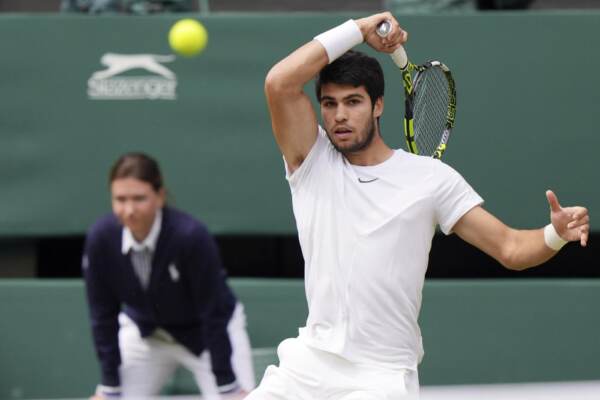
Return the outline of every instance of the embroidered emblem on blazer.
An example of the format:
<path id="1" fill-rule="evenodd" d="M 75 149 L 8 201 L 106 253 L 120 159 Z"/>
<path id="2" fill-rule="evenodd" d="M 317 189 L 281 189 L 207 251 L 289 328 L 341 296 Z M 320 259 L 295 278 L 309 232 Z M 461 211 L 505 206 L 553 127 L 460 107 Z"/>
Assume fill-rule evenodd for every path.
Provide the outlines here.
<path id="1" fill-rule="evenodd" d="M 173 282 L 175 282 L 179 281 L 180 275 L 180 274 L 174 263 L 171 263 L 168 268 L 170 276 Z"/>

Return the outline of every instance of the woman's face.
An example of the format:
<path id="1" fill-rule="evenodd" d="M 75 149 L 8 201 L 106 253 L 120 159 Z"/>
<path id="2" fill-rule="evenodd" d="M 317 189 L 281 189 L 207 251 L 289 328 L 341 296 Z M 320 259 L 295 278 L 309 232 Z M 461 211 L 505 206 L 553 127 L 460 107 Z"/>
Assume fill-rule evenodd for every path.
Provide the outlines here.
<path id="1" fill-rule="evenodd" d="M 132 177 L 114 179 L 111 184 L 111 198 L 113 211 L 123 225 L 130 229 L 137 241 L 143 241 L 150 231 L 156 215 L 157 211 L 163 207 L 165 203 L 165 194 L 162 188 L 157 192 L 149 183 Z"/>

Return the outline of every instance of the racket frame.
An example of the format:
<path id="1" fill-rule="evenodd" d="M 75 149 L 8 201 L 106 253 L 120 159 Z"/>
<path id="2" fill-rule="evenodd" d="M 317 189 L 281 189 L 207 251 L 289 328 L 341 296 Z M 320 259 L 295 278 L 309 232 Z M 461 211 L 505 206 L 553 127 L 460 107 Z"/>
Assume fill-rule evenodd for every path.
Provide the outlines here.
<path id="1" fill-rule="evenodd" d="M 440 68 L 444 75 L 447 81 L 449 92 L 449 98 L 444 129 L 439 143 L 434 153 L 429 156 L 440 160 L 446 149 L 450 135 L 455 123 L 456 109 L 456 92 L 455 83 L 449 68 L 440 61 L 429 61 L 422 65 L 415 65 L 409 61 L 406 67 L 401 70 L 402 74 L 403 85 L 405 93 L 405 114 L 403 122 L 405 137 L 409 151 L 414 154 L 420 154 L 415 138 L 414 123 L 414 102 L 415 92 L 418 91 L 420 80 L 426 70 L 430 68 Z M 412 76 L 415 71 L 414 80 Z"/>
<path id="2" fill-rule="evenodd" d="M 439 143 L 435 151 L 430 156 L 437 159 L 441 159 L 446 149 L 449 138 L 455 122 L 456 110 L 456 92 L 455 83 L 449 68 L 440 61 L 429 61 L 422 65 L 414 65 L 408 58 L 402 45 L 391 54 L 392 59 L 402 72 L 402 78 L 405 95 L 405 114 L 403 123 L 405 136 L 407 147 L 410 152 L 419 155 L 419 150 L 415 139 L 414 124 L 414 101 L 415 91 L 418 90 L 420 79 L 425 71 L 430 68 L 440 68 L 444 74 L 448 84 L 449 94 L 449 98 L 444 129 Z M 391 20 L 384 20 L 377 26 L 376 33 L 381 37 L 386 37 L 392 31 L 393 27 Z M 412 74 L 416 70 L 415 76 L 413 81 Z"/>

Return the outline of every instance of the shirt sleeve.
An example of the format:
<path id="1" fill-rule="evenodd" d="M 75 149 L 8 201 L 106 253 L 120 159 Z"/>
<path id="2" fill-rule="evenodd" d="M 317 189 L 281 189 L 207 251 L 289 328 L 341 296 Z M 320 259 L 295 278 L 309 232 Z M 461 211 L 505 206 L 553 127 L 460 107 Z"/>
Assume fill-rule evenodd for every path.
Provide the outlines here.
<path id="1" fill-rule="evenodd" d="M 299 167 L 291 173 L 284 157 L 284 162 L 286 174 L 286 178 L 290 185 L 292 191 L 309 181 L 317 170 L 322 167 L 320 166 L 324 161 L 329 146 L 331 146 L 330 142 L 326 135 L 326 133 L 320 125 L 318 131 L 317 138 L 307 156 Z"/>
<path id="2" fill-rule="evenodd" d="M 192 274 L 192 291 L 196 304 L 196 308 L 199 312 L 205 328 L 205 344 L 211 356 L 212 370 L 220 389 L 235 385 L 236 379 L 231 362 L 232 348 L 227 329 L 228 324 L 235 306 L 235 298 L 227 286 L 225 280 L 225 272 L 222 265 L 217 245 L 211 234 L 204 229 L 200 229 L 194 236 L 194 243 L 190 245 L 189 253 L 187 258 L 192 264 L 190 270 Z"/>
<path id="3" fill-rule="evenodd" d="M 454 226 L 461 217 L 473 208 L 483 203 L 483 199 L 479 195 L 466 181 L 459 173 L 449 166 L 439 161 L 440 168 L 437 172 L 440 182 L 439 187 L 435 195 L 436 217 L 441 230 L 447 235 L 451 234 Z"/>
<path id="4" fill-rule="evenodd" d="M 105 254 L 102 250 L 102 243 L 97 234 L 87 234 L 82 263 L 82 270 L 85 283 L 91 323 L 92 334 L 97 356 L 99 360 L 101 369 L 101 381 L 102 385 L 115 387 L 120 385 L 119 368 L 121 361 L 118 340 L 118 315 L 120 311 L 120 303 L 107 281 L 107 275 Z"/>

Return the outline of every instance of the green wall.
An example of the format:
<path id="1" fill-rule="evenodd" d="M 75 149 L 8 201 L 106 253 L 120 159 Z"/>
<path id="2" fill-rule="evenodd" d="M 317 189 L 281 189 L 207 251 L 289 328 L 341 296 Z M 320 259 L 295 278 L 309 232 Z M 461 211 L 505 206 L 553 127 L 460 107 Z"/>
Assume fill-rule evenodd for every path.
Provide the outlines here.
<path id="1" fill-rule="evenodd" d="M 265 233 L 294 232 L 291 204 L 280 155 L 273 140 L 263 94 L 263 79 L 271 65 L 314 35 L 344 20 L 348 15 L 213 15 L 202 18 L 210 34 L 208 49 L 200 57 L 164 63 L 176 76 L 176 100 L 91 100 L 87 94 L 90 75 L 106 68 L 99 63 L 105 53 L 169 55 L 166 35 L 176 16 L 140 17 L 107 17 L 0 15 L 1 92 L 0 101 L 0 236 L 82 234 L 99 215 L 109 210 L 106 177 L 109 166 L 121 152 L 135 150 L 149 151 L 161 161 L 174 204 L 205 220 L 215 233 Z M 600 203 L 596 150 L 600 145 L 596 121 L 600 106 L 600 56 L 596 41 L 600 12 L 573 13 L 481 14 L 442 16 L 399 16 L 401 22 L 410 33 L 409 52 L 415 62 L 438 57 L 454 70 L 458 91 L 457 123 L 445 161 L 460 170 L 486 200 L 486 207 L 508 223 L 521 227 L 540 226 L 548 221 L 544 190 L 553 187 L 563 203 L 585 203 L 593 216 Z M 379 55 L 387 77 L 386 113 L 383 122 L 384 137 L 394 146 L 404 146 L 400 136 L 402 112 L 400 76 L 386 55 Z M 130 79 L 163 78 L 139 68 L 113 77 Z"/>
<path id="2" fill-rule="evenodd" d="M 420 320 L 426 354 L 420 369 L 421 383 L 425 385 L 592 380 L 597 379 L 600 368 L 600 318 L 596 309 L 600 303 L 600 280 L 446 281 L 426 281 L 423 296 L 423 307 Z M 0 398 L 10 399 L 29 398 L 84 397 L 91 394 L 99 376 L 92 344 L 82 281 L 0 280 Z M 232 279 L 231 285 L 246 309 L 249 333 L 254 351 L 257 378 L 261 377 L 266 365 L 277 361 L 274 348 L 282 339 L 295 336 L 306 319 L 306 306 L 302 280 Z M 184 392 L 196 388 L 189 375 L 181 374 L 169 388 L 171 392 Z"/>

